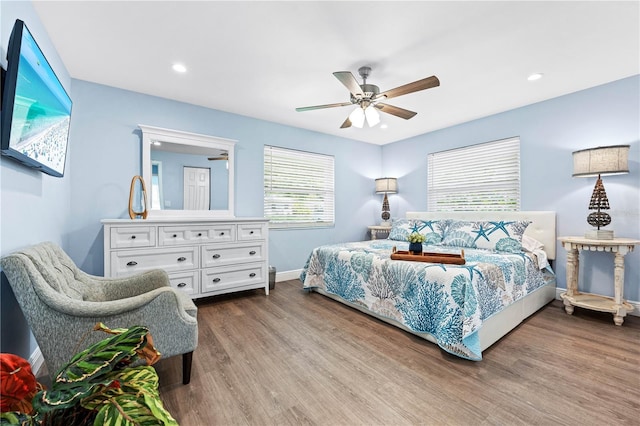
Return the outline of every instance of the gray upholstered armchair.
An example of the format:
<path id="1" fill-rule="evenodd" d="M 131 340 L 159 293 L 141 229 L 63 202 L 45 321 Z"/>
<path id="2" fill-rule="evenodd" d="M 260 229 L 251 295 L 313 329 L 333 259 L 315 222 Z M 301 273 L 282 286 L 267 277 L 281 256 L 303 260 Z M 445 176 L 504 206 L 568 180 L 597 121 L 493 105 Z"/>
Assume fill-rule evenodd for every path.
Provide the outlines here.
<path id="1" fill-rule="evenodd" d="M 0 264 L 9 282 L 41 350 L 50 375 L 54 375 L 62 365 L 69 361 L 74 354 L 107 336 L 91 331 L 97 322 L 102 322 L 110 328 L 124 328 L 135 325 L 141 325 L 149 328 L 154 344 L 164 358 L 183 354 L 183 384 L 190 382 L 192 354 L 197 345 L 197 308 L 189 297 L 170 286 L 167 274 L 162 270 L 155 270 L 124 278 L 111 279 L 89 275 L 80 270 L 60 247 L 48 241 L 13 253 L 1 259 Z"/>

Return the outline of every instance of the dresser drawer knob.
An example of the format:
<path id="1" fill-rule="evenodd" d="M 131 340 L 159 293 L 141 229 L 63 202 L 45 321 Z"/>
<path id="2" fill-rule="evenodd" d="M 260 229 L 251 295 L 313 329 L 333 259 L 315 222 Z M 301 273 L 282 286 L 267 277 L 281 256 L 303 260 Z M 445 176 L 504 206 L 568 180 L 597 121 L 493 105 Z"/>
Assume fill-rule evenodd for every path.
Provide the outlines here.
<path id="1" fill-rule="evenodd" d="M 248 275 L 252 278 L 256 276 L 256 273 L 251 273 Z"/>
<path id="2" fill-rule="evenodd" d="M 254 234 L 254 231 L 250 231 L 250 235 Z"/>
<path id="3" fill-rule="evenodd" d="M 221 231 L 220 236 L 224 236 L 225 234 L 226 233 L 222 232 Z"/>
<path id="4" fill-rule="evenodd" d="M 212 257 L 215 259 L 217 259 L 221 257 L 221 255 L 219 254 L 214 254 Z"/>
<path id="5" fill-rule="evenodd" d="M 186 286 L 186 283 L 182 282 L 178 284 L 177 283 L 177 287 L 181 288 Z"/>
<path id="6" fill-rule="evenodd" d="M 173 238 L 177 238 L 177 234 L 173 234 L 172 236 Z"/>
<path id="7" fill-rule="evenodd" d="M 137 262 L 133 261 L 128 262 L 126 265 L 129 266 L 136 266 L 137 264 Z"/>
<path id="8" fill-rule="evenodd" d="M 213 282 L 216 283 L 220 282 L 220 278 L 215 278 L 214 277 Z"/>
<path id="9" fill-rule="evenodd" d="M 197 236 L 200 237 L 202 236 L 202 233 L 198 233 Z"/>
<path id="10" fill-rule="evenodd" d="M 131 239 L 136 239 L 136 237 L 137 236 L 133 235 L 132 234 Z"/>
<path id="11" fill-rule="evenodd" d="M 251 255 L 255 255 L 256 253 L 256 251 L 253 251 L 253 250 L 248 253 Z"/>
<path id="12" fill-rule="evenodd" d="M 188 260 L 184 257 L 180 257 L 176 260 L 179 262 L 182 262 Z"/>

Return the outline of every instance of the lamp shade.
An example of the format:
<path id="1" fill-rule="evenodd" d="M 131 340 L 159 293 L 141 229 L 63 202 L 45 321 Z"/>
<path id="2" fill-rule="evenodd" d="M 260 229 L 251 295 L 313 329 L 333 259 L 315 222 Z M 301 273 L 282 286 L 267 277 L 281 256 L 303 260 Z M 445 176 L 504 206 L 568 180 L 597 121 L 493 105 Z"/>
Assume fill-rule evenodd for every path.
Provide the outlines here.
<path id="1" fill-rule="evenodd" d="M 369 127 L 373 127 L 380 123 L 380 116 L 374 105 L 369 105 L 364 111 L 367 123 L 368 123 Z"/>
<path id="2" fill-rule="evenodd" d="M 601 175 L 609 175 L 629 173 L 628 164 L 628 154 L 630 145 L 617 145 L 613 146 L 599 147 L 581 150 L 573 152 L 573 177 L 591 177 Z"/>
<path id="3" fill-rule="evenodd" d="M 355 110 L 349 115 L 349 119 L 354 127 L 361 128 L 363 127 L 365 119 L 365 115 L 364 111 L 361 107 L 357 106 Z"/>
<path id="4" fill-rule="evenodd" d="M 377 194 L 386 193 L 397 193 L 398 188 L 397 185 L 397 178 L 390 178 L 386 177 L 384 178 L 379 178 L 375 180 L 375 189 Z"/>

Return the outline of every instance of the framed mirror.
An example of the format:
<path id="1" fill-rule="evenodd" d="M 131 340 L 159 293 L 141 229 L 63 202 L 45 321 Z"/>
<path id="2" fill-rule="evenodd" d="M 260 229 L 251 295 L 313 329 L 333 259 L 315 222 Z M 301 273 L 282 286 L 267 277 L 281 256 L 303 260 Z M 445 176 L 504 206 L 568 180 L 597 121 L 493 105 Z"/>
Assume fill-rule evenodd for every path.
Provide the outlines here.
<path id="1" fill-rule="evenodd" d="M 161 217 L 234 217 L 234 149 L 236 141 L 217 137 L 142 125 L 138 125 L 142 131 L 142 175 L 147 187 L 150 219 Z"/>

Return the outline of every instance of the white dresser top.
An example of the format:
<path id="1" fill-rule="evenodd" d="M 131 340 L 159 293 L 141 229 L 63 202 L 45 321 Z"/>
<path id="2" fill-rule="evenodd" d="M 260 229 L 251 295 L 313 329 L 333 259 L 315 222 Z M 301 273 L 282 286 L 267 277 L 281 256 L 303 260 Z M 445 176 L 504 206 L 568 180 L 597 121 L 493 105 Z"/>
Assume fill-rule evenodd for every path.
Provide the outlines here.
<path id="1" fill-rule="evenodd" d="M 245 222 L 268 222 L 268 219 L 261 217 L 222 217 L 218 218 L 204 217 L 194 217 L 190 218 L 184 217 L 171 218 L 167 217 L 162 218 L 142 219 L 105 219 L 101 220 L 101 223 L 106 224 L 119 224 L 117 225 L 128 224 L 145 225 L 181 223 L 179 224 L 202 223 L 227 223 L 234 222 L 232 223 Z"/>

